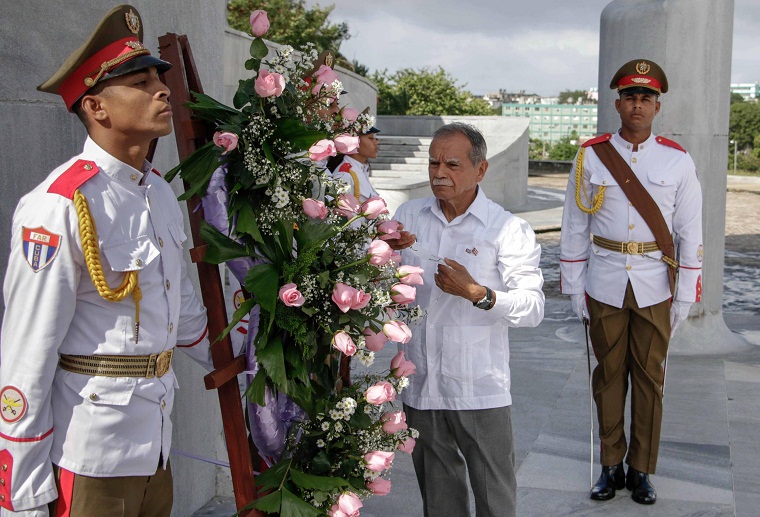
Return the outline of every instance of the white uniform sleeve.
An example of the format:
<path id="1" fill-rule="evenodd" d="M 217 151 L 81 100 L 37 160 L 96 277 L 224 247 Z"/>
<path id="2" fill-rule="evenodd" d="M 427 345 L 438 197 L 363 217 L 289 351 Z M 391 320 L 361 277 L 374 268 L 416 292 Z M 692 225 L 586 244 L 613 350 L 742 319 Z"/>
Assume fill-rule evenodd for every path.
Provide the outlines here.
<path id="1" fill-rule="evenodd" d="M 20 202 L 13 219 L 10 255 L 4 285 L 5 310 L 1 341 L 0 385 L 3 391 L 3 417 L 0 421 L 0 454 L 3 464 L 9 467 L 0 474 L 4 479 L 3 492 L 8 495 L 0 506 L 17 511 L 35 508 L 57 498 L 57 494 L 49 455 L 54 433 L 51 403 L 51 389 L 58 361 L 58 352 L 73 317 L 76 305 L 76 295 L 83 269 L 76 217 L 71 201 L 60 196 L 34 192 Z M 24 244 L 24 228 L 37 230 L 37 235 L 52 235 L 48 248 Z"/>
<path id="2" fill-rule="evenodd" d="M 696 174 L 694 162 L 687 153 L 684 161 L 684 165 L 686 169 L 683 182 L 679 185 L 676 195 L 675 206 L 672 222 L 672 227 L 680 264 L 677 289 L 675 299 L 679 301 L 690 302 L 701 301 L 701 282 L 703 251 L 702 218 L 702 196 L 701 187 Z"/>
<path id="3" fill-rule="evenodd" d="M 577 154 L 570 172 L 565 196 L 560 239 L 560 286 L 562 294 L 585 294 L 585 289 L 587 268 L 590 251 L 590 215 L 580 210 L 576 203 L 575 192 L 575 165 L 578 159 Z M 585 173 L 586 168 L 584 163 L 583 187 L 590 197 L 594 196 L 592 186 Z"/>

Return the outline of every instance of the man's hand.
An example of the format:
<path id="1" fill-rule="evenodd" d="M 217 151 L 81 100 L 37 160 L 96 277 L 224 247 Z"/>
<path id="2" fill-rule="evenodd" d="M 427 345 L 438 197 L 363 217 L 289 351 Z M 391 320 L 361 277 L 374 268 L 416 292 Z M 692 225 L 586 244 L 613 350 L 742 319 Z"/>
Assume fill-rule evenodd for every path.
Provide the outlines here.
<path id="1" fill-rule="evenodd" d="M 467 299 L 474 303 L 482 299 L 486 294 L 486 288 L 476 282 L 465 267 L 452 259 L 446 258 L 444 264 L 438 264 L 437 271 L 434 276 L 436 284 L 441 290 L 449 294 Z"/>
<path id="2" fill-rule="evenodd" d="M 409 247 L 416 242 L 416 235 L 403 230 L 403 224 L 399 224 L 398 230 L 400 234 L 400 237 L 396 239 L 387 239 L 386 241 L 391 248 L 396 251 L 399 251 Z"/>
<path id="3" fill-rule="evenodd" d="M 585 294 L 571 294 L 570 297 L 572 307 L 574 312 L 581 322 L 584 322 L 584 318 L 589 320 L 589 314 L 587 306 Z"/>
<path id="4" fill-rule="evenodd" d="M 671 334 L 671 339 L 680 324 L 688 318 L 690 308 L 692 304 L 689 302 L 677 301 L 673 301 L 671 307 L 670 312 Z"/>

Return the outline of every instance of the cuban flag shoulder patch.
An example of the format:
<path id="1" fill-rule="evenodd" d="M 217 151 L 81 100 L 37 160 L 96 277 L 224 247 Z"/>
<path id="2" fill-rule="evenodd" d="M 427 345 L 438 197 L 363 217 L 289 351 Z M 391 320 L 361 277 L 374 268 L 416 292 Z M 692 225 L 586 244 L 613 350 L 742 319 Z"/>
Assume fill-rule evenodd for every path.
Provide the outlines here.
<path id="1" fill-rule="evenodd" d="M 61 236 L 50 232 L 41 226 L 34 228 L 29 228 L 23 227 L 23 252 L 27 262 L 35 273 L 40 271 L 52 263 L 60 247 Z"/>

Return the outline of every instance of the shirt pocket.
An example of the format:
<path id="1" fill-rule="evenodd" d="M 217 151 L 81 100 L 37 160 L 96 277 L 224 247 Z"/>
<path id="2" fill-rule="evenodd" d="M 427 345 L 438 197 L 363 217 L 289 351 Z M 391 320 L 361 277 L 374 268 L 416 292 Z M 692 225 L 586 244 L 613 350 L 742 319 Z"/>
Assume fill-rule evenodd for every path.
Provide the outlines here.
<path id="1" fill-rule="evenodd" d="M 600 187 L 608 187 L 612 186 L 617 187 L 619 186 L 617 182 L 609 171 L 605 169 L 592 170 L 589 179 L 590 183 L 594 186 L 594 192 L 596 193 Z"/>
<path id="2" fill-rule="evenodd" d="M 147 236 L 142 236 L 134 239 L 117 243 L 107 243 L 103 244 L 102 249 L 103 253 L 107 259 L 112 271 L 119 272 L 140 271 L 160 255 L 159 251 Z"/>
<path id="3" fill-rule="evenodd" d="M 449 377 L 463 383 L 470 384 L 488 375 L 492 368 L 489 350 L 490 344 L 490 326 L 452 326 L 443 328 L 443 333 L 441 357 L 441 372 L 443 376 Z"/>
<path id="4" fill-rule="evenodd" d="M 478 245 L 472 244 L 457 244 L 456 248 L 454 260 L 465 266 L 467 270 L 476 282 L 486 285 L 493 281 L 492 277 L 494 273 L 498 273 L 498 267 L 496 254 L 496 250 L 482 243 Z M 498 286 L 491 285 L 490 288 L 498 288 Z"/>
<path id="5" fill-rule="evenodd" d="M 183 243 L 187 240 L 187 235 L 185 234 L 183 226 L 181 224 L 171 223 L 169 226 L 169 233 L 173 236 L 174 241 L 179 248 L 183 247 Z"/>
<path id="6" fill-rule="evenodd" d="M 138 378 L 132 377 L 116 377 L 92 376 L 77 374 L 70 372 L 66 376 L 64 382 L 69 388 L 82 397 L 84 404 L 90 404 L 98 406 L 125 406 L 129 404 L 136 386 Z"/>

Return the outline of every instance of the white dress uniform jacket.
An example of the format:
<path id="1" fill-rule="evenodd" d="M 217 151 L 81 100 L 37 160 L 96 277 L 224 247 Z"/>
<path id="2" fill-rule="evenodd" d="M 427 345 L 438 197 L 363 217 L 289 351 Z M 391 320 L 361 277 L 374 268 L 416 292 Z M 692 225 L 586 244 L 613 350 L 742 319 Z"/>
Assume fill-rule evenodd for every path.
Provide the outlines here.
<path id="1" fill-rule="evenodd" d="M 561 289 L 563 294 L 588 294 L 593 299 L 618 308 L 622 307 L 627 283 L 631 283 L 639 307 L 648 307 L 671 297 L 666 263 L 661 260 L 662 251 L 640 255 L 624 254 L 599 247 L 590 242 L 590 234 L 620 242 L 650 242 L 656 239 L 642 217 L 629 201 L 611 174 L 590 146 L 585 148 L 582 187 L 588 195 L 580 194 L 584 206 L 589 207 L 591 198 L 604 186 L 604 199 L 600 209 L 593 216 L 582 212 L 576 204 L 575 166 L 571 172 L 565 198 L 561 237 Z M 675 299 L 686 302 L 701 301 L 701 267 L 703 254 L 701 209 L 702 197 L 694 163 L 689 154 L 672 141 L 652 135 L 633 152 L 633 146 L 617 134 L 606 136 L 658 205 L 667 224 L 674 236 L 680 268 Z"/>
<path id="2" fill-rule="evenodd" d="M 401 394 L 403 402 L 416 409 L 455 410 L 487 409 L 511 405 L 508 327 L 534 327 L 541 322 L 544 310 L 543 277 L 539 268 L 540 248 L 529 225 L 487 198 L 480 187 L 476 199 L 464 214 L 448 222 L 435 197 L 412 200 L 401 205 L 394 216 L 411 233 L 416 234 L 417 241 L 412 247 L 402 251 L 402 263 L 424 267 L 424 285 L 417 286 L 416 304 L 427 313 L 412 328 L 413 337 L 409 343 L 399 347 L 416 366 L 416 374 L 409 378 L 410 384 Z M 434 278 L 437 267 L 436 259 L 450 258 L 465 266 L 475 281 L 492 289 L 496 297 L 496 305 L 489 310 L 477 309 L 469 300 L 445 293 L 436 286 Z"/>
<path id="3" fill-rule="evenodd" d="M 360 196 L 358 198 L 360 202 L 364 202 L 368 199 L 374 197 L 379 197 L 380 195 L 371 184 L 369 176 L 369 163 L 363 164 L 347 155 L 343 159 L 343 160 L 336 169 L 332 173 L 334 179 L 344 182 L 350 186 L 349 194 L 354 195 L 355 183 L 353 177 L 349 171 L 353 171 L 357 178 L 359 183 Z"/>
<path id="4" fill-rule="evenodd" d="M 207 368 L 211 366 L 205 311 L 190 281 L 183 255 L 183 216 L 171 187 L 146 162 L 141 172 L 111 156 L 88 138 L 82 154 L 61 165 L 40 185 L 20 200 L 13 219 L 10 257 L 4 285 L 5 312 L 1 340 L 0 386 L 3 390 L 3 417 L 0 421 L 0 450 L 5 508 L 19 510 L 37 507 L 57 498 L 52 468 L 53 463 L 77 474 L 96 477 L 154 475 L 160 458 L 169 459 L 172 431 L 171 414 L 177 382 L 172 369 L 160 378 L 86 376 L 63 370 L 58 366 L 59 354 L 150 355 L 178 346 Z M 135 343 L 133 331 L 135 304 L 131 295 L 119 302 L 108 302 L 98 294 L 85 264 L 75 208 L 71 198 L 76 187 L 87 198 L 97 231 L 101 261 L 109 287 L 118 288 L 127 271 L 138 271 L 141 291 L 139 341 Z M 6 410 L 6 403 L 15 404 L 15 413 Z"/>

